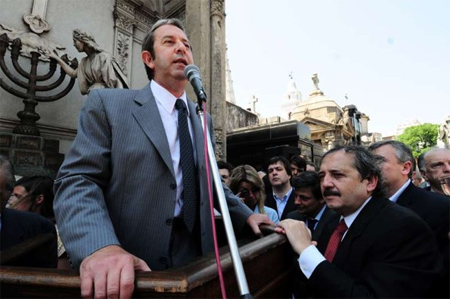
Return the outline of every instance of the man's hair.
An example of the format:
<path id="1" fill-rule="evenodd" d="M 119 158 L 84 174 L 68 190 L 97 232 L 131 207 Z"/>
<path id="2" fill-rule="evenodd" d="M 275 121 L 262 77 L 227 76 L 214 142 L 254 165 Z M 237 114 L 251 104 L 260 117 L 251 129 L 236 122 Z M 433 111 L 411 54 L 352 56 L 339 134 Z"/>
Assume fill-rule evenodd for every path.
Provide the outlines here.
<path id="1" fill-rule="evenodd" d="M 297 155 L 296 155 L 292 157 L 290 162 L 292 163 L 290 164 L 295 164 L 301 171 L 305 171 L 306 169 L 306 160 L 303 158 Z"/>
<path id="2" fill-rule="evenodd" d="M 391 145 L 395 150 L 395 155 L 399 163 L 411 162 L 411 168 L 409 173 L 408 174 L 408 178 L 412 178 L 413 171 L 416 169 L 416 162 L 414 158 L 413 154 L 411 150 L 408 146 L 401 142 L 394 140 L 387 140 L 383 141 L 379 141 L 372 144 L 367 148 L 371 151 L 373 151 L 385 145 Z"/>
<path id="3" fill-rule="evenodd" d="M 233 171 L 233 166 L 229 163 L 225 161 L 221 160 L 219 160 L 218 162 L 217 160 L 217 165 L 219 170 L 222 169 L 227 169 L 231 175 L 232 169 Z"/>
<path id="4" fill-rule="evenodd" d="M 333 153 L 343 150 L 345 153 L 350 154 L 354 157 L 352 166 L 357 170 L 360 176 L 361 181 L 365 179 L 370 179 L 374 177 L 378 178 L 377 186 L 372 193 L 373 196 L 386 197 L 387 191 L 382 174 L 380 165 L 384 160 L 379 156 L 375 155 L 368 150 L 360 146 L 350 146 L 340 145 L 326 152 L 322 158 L 322 164 L 325 157 Z"/>
<path id="5" fill-rule="evenodd" d="M 54 184 L 54 180 L 48 176 L 36 175 L 34 176 L 27 176 L 20 179 L 16 182 L 15 186 L 22 186 L 26 191 L 32 195 L 29 200 L 31 200 L 32 208 L 35 204 L 35 200 L 38 195 L 43 195 L 44 201 L 41 207 L 40 214 L 46 218 L 53 220 L 54 218 L 53 204 L 54 198 L 53 188 Z"/>
<path id="6" fill-rule="evenodd" d="M 318 173 L 311 171 L 301 172 L 298 176 L 292 178 L 291 183 L 291 185 L 295 190 L 300 189 L 310 189 L 315 199 L 315 200 L 320 201 L 322 198 L 322 194 L 320 184 L 320 178 L 318 174 Z"/>
<path id="7" fill-rule="evenodd" d="M 185 31 L 184 26 L 180 20 L 175 18 L 170 18 L 168 19 L 161 19 L 156 22 L 151 28 L 144 39 L 144 40 L 142 44 L 142 51 L 148 51 L 151 55 L 152 59 L 156 58 L 155 54 L 154 45 L 155 40 L 154 37 L 154 32 L 160 27 L 164 25 L 172 25 L 177 27 L 183 31 L 184 33 Z M 149 80 L 152 80 L 154 76 L 154 71 L 145 64 L 144 64 L 147 75 Z"/>
<path id="8" fill-rule="evenodd" d="M 306 161 L 306 164 L 311 166 L 314 167 L 315 171 L 316 170 L 316 166 L 314 162 L 310 161 Z"/>
<path id="9" fill-rule="evenodd" d="M 425 158 L 424 160 L 425 153 L 426 152 L 422 153 L 418 156 L 417 161 L 418 166 L 419 170 L 424 172 L 426 171 Z"/>
<path id="10" fill-rule="evenodd" d="M 266 195 L 265 192 L 265 186 L 263 180 L 259 176 L 255 169 L 249 165 L 240 165 L 233 169 L 230 178 L 230 188 L 233 193 L 236 194 L 241 190 L 239 190 L 241 182 L 247 182 L 260 189 L 259 194 L 259 200 L 257 204 L 260 214 L 265 214 L 264 204 Z"/>
<path id="11" fill-rule="evenodd" d="M 271 158 L 270 159 L 268 163 L 268 167 L 271 165 L 276 164 L 279 162 L 281 162 L 283 165 L 288 175 L 291 176 L 291 170 L 290 163 L 285 157 L 281 156 L 275 156 Z"/>

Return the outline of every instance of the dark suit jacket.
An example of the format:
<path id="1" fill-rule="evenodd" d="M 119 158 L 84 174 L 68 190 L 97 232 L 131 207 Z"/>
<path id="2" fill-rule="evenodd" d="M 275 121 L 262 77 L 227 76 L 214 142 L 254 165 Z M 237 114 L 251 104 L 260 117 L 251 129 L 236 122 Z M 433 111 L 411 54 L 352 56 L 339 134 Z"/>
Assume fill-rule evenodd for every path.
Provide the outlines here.
<path id="1" fill-rule="evenodd" d="M 293 251 L 293 255 L 294 275 L 291 282 L 292 284 L 292 292 L 296 298 L 303 298 L 304 291 L 307 287 L 305 284 L 306 277 L 305 277 L 300 269 L 297 261 L 299 256 Z M 312 234 L 312 240 L 317 241 L 320 237 L 324 228 L 327 226 L 328 222 L 332 220 L 335 217 L 336 213 L 332 210 L 327 207 L 326 206 L 324 211 Z M 292 219 L 306 222 L 306 216 L 302 214 L 297 210 L 291 212 L 287 215 L 287 219 Z"/>
<path id="2" fill-rule="evenodd" d="M 336 213 L 332 210 L 327 207 L 325 207 L 325 209 L 323 213 L 312 234 L 312 240 L 318 240 L 324 228 L 328 222 L 329 221 L 333 218 Z M 302 214 L 297 210 L 291 212 L 287 215 L 287 219 L 292 219 L 306 222 L 306 216 Z"/>
<path id="3" fill-rule="evenodd" d="M 314 297 L 323 298 L 365 298 L 369 297 L 390 298 L 398 297 L 417 298 L 424 298 L 428 296 L 433 285 L 442 272 L 442 263 L 430 228 L 415 214 L 411 211 L 382 198 L 372 198 L 362 210 L 355 220 L 338 248 L 333 262 L 324 261 L 319 264 L 312 274 L 307 283 Z M 328 241 L 339 220 L 339 214 L 329 222 L 318 242 L 318 248 L 323 253 L 327 246 Z"/>
<path id="4" fill-rule="evenodd" d="M 7 265 L 12 266 L 34 267 L 47 268 L 56 268 L 58 260 L 57 251 L 57 237 L 55 228 L 53 223 L 47 219 L 35 213 L 25 212 L 5 208 L 1 216 L 2 226 L 0 236 L 0 251 L 3 251 L 41 234 L 45 234 L 49 233 L 54 235 L 54 240 L 49 246 L 45 247 L 43 251 L 34 250 L 19 260 Z"/>
<path id="5" fill-rule="evenodd" d="M 279 220 L 283 220 L 287 218 L 287 215 L 291 212 L 296 210 L 295 201 L 295 193 L 293 189 L 288 199 L 284 210 Z M 277 205 L 272 193 L 266 196 L 265 206 L 267 206 L 274 209 L 274 210 L 278 212 Z"/>
<path id="6" fill-rule="evenodd" d="M 450 231 L 450 199 L 446 196 L 417 187 L 411 181 L 406 189 L 401 193 L 397 200 L 397 204 L 410 209 L 426 222 L 434 233 L 438 246 L 443 258 L 445 272 L 442 281 L 441 290 L 438 295 L 441 297 L 449 297 L 449 258 L 450 254 L 448 234 Z"/>
<path id="7" fill-rule="evenodd" d="M 113 89 L 93 89 L 80 113 L 78 132 L 70 150 L 66 155 L 55 182 L 55 213 L 61 238 L 75 268 L 78 269 L 82 260 L 97 250 L 109 245 L 119 245 L 132 254 L 144 260 L 152 270 L 162 270 L 170 266 L 170 244 L 176 199 L 176 182 L 169 145 L 157 105 L 148 83 L 142 90 Z M 200 188 L 199 213 L 200 224 L 198 231 L 202 253 L 213 251 L 212 225 L 210 219 L 210 210 L 202 125 L 196 113 L 196 105 L 188 99 L 189 109 L 197 158 L 197 179 Z M 224 186 L 225 194 L 233 223 L 236 229 L 244 227 L 247 219 L 253 212 Z M 213 133 L 212 121 L 207 114 L 209 133 Z"/>

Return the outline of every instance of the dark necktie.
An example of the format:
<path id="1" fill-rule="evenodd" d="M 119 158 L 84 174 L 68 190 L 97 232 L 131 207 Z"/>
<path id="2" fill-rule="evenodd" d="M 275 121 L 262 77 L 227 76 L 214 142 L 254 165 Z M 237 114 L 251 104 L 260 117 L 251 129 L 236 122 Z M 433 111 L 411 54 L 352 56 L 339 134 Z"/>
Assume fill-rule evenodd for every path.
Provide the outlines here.
<path id="1" fill-rule="evenodd" d="M 341 241 L 344 234 L 347 230 L 348 229 L 344 219 L 342 219 L 336 228 L 331 237 L 325 252 L 325 258 L 331 263 L 337 251 L 339 245 Z"/>
<path id="2" fill-rule="evenodd" d="M 178 111 L 178 132 L 180 144 L 180 164 L 182 173 L 183 191 L 183 216 L 184 222 L 189 232 L 192 232 L 195 223 L 197 211 L 197 187 L 195 173 L 195 169 L 193 149 L 188 126 L 188 115 L 186 106 L 182 99 L 177 99 L 175 106 Z"/>
<path id="3" fill-rule="evenodd" d="M 308 218 L 308 225 L 307 225 L 311 232 L 312 233 L 314 231 L 316 223 L 319 221 L 315 219 L 312 219 Z"/>

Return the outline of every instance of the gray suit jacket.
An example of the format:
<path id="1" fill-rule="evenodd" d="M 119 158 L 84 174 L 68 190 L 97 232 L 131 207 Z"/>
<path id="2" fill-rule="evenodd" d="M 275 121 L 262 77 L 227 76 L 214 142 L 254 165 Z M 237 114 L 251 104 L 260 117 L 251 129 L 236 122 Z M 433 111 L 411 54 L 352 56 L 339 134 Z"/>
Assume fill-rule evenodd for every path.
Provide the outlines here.
<path id="1" fill-rule="evenodd" d="M 92 90 L 80 113 L 78 133 L 59 171 L 55 185 L 55 212 L 60 233 L 65 246 L 76 270 L 84 258 L 97 250 L 109 245 L 119 245 L 129 252 L 146 261 L 153 271 L 167 268 L 169 256 L 169 248 L 176 197 L 176 184 L 169 146 L 161 118 L 149 84 L 141 90 L 110 89 Z M 196 148 L 198 181 L 200 185 L 200 200 L 199 207 L 201 248 L 204 254 L 213 249 L 212 227 L 210 219 L 203 145 L 203 131 L 193 103 L 188 101 Z M 239 229 L 243 226 L 252 212 L 227 188 L 224 189 L 234 226 Z M 212 121 L 208 118 L 209 130 L 213 132 Z"/>

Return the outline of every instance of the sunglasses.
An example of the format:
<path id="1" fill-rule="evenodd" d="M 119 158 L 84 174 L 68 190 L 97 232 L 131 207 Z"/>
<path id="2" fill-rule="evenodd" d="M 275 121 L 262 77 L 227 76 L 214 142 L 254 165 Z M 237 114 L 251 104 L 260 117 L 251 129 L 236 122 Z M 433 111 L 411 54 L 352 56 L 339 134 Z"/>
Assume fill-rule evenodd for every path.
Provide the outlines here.
<path id="1" fill-rule="evenodd" d="M 241 189 L 239 193 L 241 197 L 248 197 L 250 194 L 250 192 L 255 195 L 257 193 L 261 190 L 260 188 L 256 187 L 255 187 L 250 190 L 246 188 Z"/>

